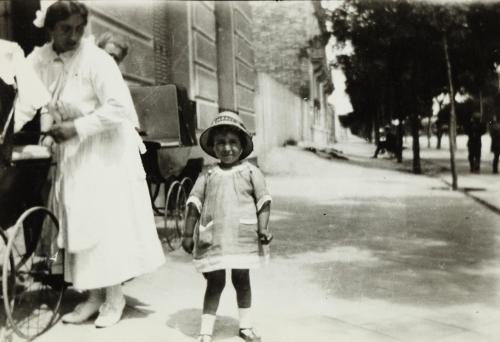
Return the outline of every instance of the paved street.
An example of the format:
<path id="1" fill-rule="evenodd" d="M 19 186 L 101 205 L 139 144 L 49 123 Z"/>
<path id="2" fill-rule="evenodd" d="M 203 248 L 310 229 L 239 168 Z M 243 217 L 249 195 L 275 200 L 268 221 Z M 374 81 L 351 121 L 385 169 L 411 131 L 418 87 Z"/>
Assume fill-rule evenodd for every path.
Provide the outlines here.
<path id="1" fill-rule="evenodd" d="M 272 245 L 272 262 L 265 268 L 252 272 L 255 323 L 265 342 L 312 341 L 497 341 L 500 336 L 500 305 L 497 295 L 500 289 L 500 227 L 498 213 L 461 191 L 453 192 L 446 185 L 446 149 L 440 152 L 423 149 L 422 156 L 430 159 L 424 166 L 436 170 L 429 176 L 415 176 L 408 172 L 409 162 L 399 165 L 385 157 L 375 160 L 369 158 L 375 148 L 359 140 L 335 146 L 349 156 L 349 161 L 329 160 L 293 147 L 280 150 L 265 160 L 263 167 L 273 173 L 267 177 L 273 200 L 271 226 L 276 238 Z M 189 257 L 181 251 L 165 252 L 167 261 L 157 272 L 136 279 L 125 286 L 128 303 L 123 320 L 114 327 L 98 330 L 90 323 L 77 326 L 58 324 L 36 341 L 107 341 L 192 341 L 197 336 L 204 285 L 203 278 L 193 270 Z M 215 341 L 242 341 L 236 336 L 238 325 L 234 291 L 229 282 L 222 299 L 214 337 Z M 483 165 L 484 175 L 468 176 L 462 146 L 459 150 L 459 186 L 472 188 L 486 200 L 489 196 L 494 203 L 494 193 L 499 190 L 500 176 L 492 177 L 487 159 Z M 82 296 L 70 290 L 66 298 L 62 312 L 68 312 Z M 483 155 L 487 158 L 489 144 L 483 144 Z M 6 341 L 20 341 L 7 333 Z M 406 150 L 404 156 L 409 158 L 411 151 Z"/>

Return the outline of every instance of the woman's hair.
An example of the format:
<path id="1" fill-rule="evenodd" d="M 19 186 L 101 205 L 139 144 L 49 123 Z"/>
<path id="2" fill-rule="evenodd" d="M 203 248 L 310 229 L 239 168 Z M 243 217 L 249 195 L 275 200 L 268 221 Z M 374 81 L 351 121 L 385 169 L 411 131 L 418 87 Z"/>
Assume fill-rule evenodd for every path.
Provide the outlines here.
<path id="1" fill-rule="evenodd" d="M 236 127 L 235 126 L 227 125 L 220 125 L 222 126 L 217 126 L 213 128 L 210 132 L 207 143 L 208 146 L 212 148 L 214 147 L 214 138 L 216 134 L 221 134 L 232 133 L 238 136 L 239 138 L 242 149 L 246 149 L 246 144 L 245 133 Z"/>
<path id="2" fill-rule="evenodd" d="M 45 19 L 44 25 L 47 29 L 52 30 L 55 26 L 57 22 L 62 21 L 67 19 L 71 16 L 76 14 L 82 16 L 85 25 L 87 24 L 88 16 L 88 9 L 84 4 L 79 2 L 75 0 L 59 0 L 48 7 Z"/>
<path id="3" fill-rule="evenodd" d="M 97 38 L 96 42 L 98 46 L 99 47 L 103 49 L 105 48 L 106 44 L 111 43 L 115 45 L 121 49 L 121 53 L 120 60 L 122 60 L 127 56 L 129 47 L 128 43 L 125 40 L 118 36 L 113 35 L 111 32 L 105 32 L 102 34 Z"/>

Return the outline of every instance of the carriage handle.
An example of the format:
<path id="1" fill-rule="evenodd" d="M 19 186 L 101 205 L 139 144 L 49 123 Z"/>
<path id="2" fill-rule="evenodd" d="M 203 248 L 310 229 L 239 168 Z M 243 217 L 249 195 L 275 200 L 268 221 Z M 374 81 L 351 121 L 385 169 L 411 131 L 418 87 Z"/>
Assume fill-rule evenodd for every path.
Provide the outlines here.
<path id="1" fill-rule="evenodd" d="M 10 110 L 9 114 L 5 123 L 1 134 L 0 135 L 0 144 L 3 144 L 4 142 L 5 137 L 7 133 L 8 128 L 13 117 L 14 112 L 14 108 L 16 104 L 18 96 L 18 95 L 17 91 L 16 94 Z"/>

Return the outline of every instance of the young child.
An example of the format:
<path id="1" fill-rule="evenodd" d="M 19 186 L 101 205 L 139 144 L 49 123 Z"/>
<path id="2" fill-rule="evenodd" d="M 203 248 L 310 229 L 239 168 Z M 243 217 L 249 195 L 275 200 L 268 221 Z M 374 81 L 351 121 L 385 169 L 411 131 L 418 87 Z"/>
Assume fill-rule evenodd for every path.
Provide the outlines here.
<path id="1" fill-rule="evenodd" d="M 264 252 L 263 245 L 267 245 L 272 239 L 268 226 L 271 198 L 266 188 L 264 178 L 260 170 L 251 164 L 243 161 L 253 150 L 252 138 L 245 128 L 240 117 L 236 113 L 224 111 L 217 116 L 209 127 L 200 135 L 200 145 L 206 153 L 218 159 L 220 163 L 199 176 L 189 196 L 185 231 L 182 243 L 184 250 L 189 253 L 194 252 L 194 263 L 197 270 L 202 273 L 207 282 L 204 299 L 199 342 L 210 342 L 220 297 L 226 282 L 226 269 L 231 269 L 231 280 L 236 291 L 240 319 L 238 335 L 246 341 L 262 341 L 253 328 L 250 317 L 251 305 L 251 291 L 249 269 L 258 267 L 268 254 Z"/>

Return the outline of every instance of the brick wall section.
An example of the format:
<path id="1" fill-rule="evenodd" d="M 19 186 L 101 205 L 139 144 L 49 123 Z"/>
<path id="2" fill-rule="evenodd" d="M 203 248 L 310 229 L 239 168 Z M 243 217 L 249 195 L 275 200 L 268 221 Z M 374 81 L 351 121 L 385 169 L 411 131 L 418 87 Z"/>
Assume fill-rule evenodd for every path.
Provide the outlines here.
<path id="1" fill-rule="evenodd" d="M 300 58 L 300 50 L 308 46 L 308 40 L 321 33 L 314 12 L 313 4 L 309 1 L 251 1 L 253 21 L 253 43 L 255 50 L 255 66 L 258 72 L 266 73 L 289 88 L 293 93 L 300 95 L 301 86 L 308 89 L 309 77 L 309 65 L 306 58 Z"/>

